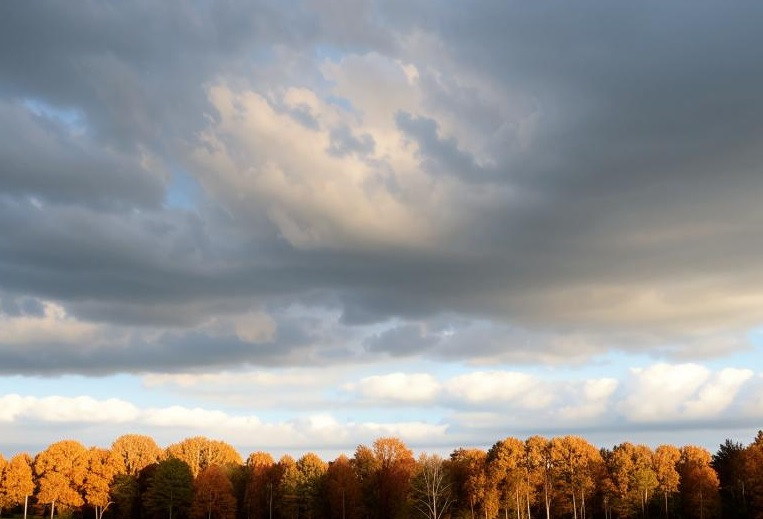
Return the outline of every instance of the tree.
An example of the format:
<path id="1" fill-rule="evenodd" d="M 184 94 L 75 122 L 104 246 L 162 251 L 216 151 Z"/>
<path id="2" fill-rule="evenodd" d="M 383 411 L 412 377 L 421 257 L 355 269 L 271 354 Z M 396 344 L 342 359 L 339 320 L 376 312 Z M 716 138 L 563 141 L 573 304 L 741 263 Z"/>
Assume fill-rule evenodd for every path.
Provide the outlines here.
<path id="1" fill-rule="evenodd" d="M 158 463 L 150 478 L 145 498 L 145 504 L 148 511 L 158 515 L 166 514 L 169 519 L 173 519 L 173 514 L 180 516 L 185 515 L 191 503 L 193 491 L 193 478 L 190 468 L 187 463 L 179 459 L 171 457 Z"/>
<path id="2" fill-rule="evenodd" d="M 438 456 L 422 454 L 417 461 L 416 468 L 416 473 L 413 480 L 414 498 L 415 507 L 428 519 L 440 519 L 446 516 L 452 501 L 450 476 L 448 472 L 445 460 Z"/>
<path id="3" fill-rule="evenodd" d="M 299 474 L 295 460 L 290 455 L 284 455 L 279 460 L 276 467 L 275 474 L 276 489 L 275 506 L 276 510 L 281 517 L 294 517 L 298 514 L 299 506 L 297 492 L 297 487 L 299 483 Z"/>
<path id="4" fill-rule="evenodd" d="M 669 496 L 678 492 L 680 478 L 676 468 L 678 462 L 680 458 L 680 451 L 677 447 L 670 445 L 660 445 L 655 451 L 653 457 L 653 462 L 657 483 L 657 488 L 663 495 L 665 517 L 669 517 Z"/>
<path id="5" fill-rule="evenodd" d="M 451 472 L 453 480 L 456 500 L 463 505 L 468 504 L 468 509 L 464 510 L 468 512 L 471 518 L 475 519 L 475 511 L 481 508 L 487 518 L 491 509 L 491 492 L 487 474 L 486 452 L 480 449 L 468 449 L 458 448 L 450 454 Z"/>
<path id="6" fill-rule="evenodd" d="M 110 486 L 115 475 L 119 473 L 122 467 L 121 460 L 113 454 L 110 450 L 92 447 L 88 452 L 88 470 L 83 483 L 83 491 L 85 500 L 90 506 L 94 507 L 96 519 L 101 519 L 104 512 L 112 502 L 110 496 Z"/>
<path id="7" fill-rule="evenodd" d="M 712 456 L 711 465 L 718 475 L 719 481 L 719 489 L 721 504 L 721 516 L 728 518 L 737 518 L 746 517 L 747 513 L 745 494 L 744 454 L 746 448 L 740 443 L 728 439 L 720 445 L 717 453 Z"/>
<path id="8" fill-rule="evenodd" d="M 300 457 L 296 463 L 297 473 L 296 493 L 300 508 L 305 511 L 308 518 L 312 517 L 314 508 L 319 497 L 323 477 L 327 469 L 327 465 L 320 457 L 313 453 L 308 453 Z"/>
<path id="9" fill-rule="evenodd" d="M 400 439 L 391 437 L 375 439 L 372 449 L 378 465 L 376 476 L 376 489 L 378 497 L 376 515 L 384 519 L 394 519 L 404 512 L 406 501 L 415 464 L 415 460 L 412 452 Z"/>
<path id="10" fill-rule="evenodd" d="M 265 518 L 272 518 L 272 510 L 274 490 L 274 483 L 273 479 L 274 473 L 274 460 L 270 454 L 263 452 L 254 452 L 248 458 L 245 465 L 246 475 L 246 485 L 244 503 L 248 516 L 256 519 Z"/>
<path id="11" fill-rule="evenodd" d="M 113 480 L 110 489 L 110 493 L 114 502 L 114 506 L 111 511 L 123 519 L 129 519 L 135 517 L 139 517 L 139 513 L 141 502 L 138 476 L 126 474 L 117 474 Z M 148 467 L 144 467 L 144 471 Z"/>
<path id="12" fill-rule="evenodd" d="M 614 509 L 623 517 L 646 516 L 646 509 L 652 492 L 658 485 L 657 477 L 653 467 L 653 458 L 651 450 L 646 445 L 636 445 L 625 442 L 614 447 L 607 459 L 607 469 L 613 485 L 615 497 Z"/>
<path id="13" fill-rule="evenodd" d="M 575 436 L 566 436 L 552 439 L 550 445 L 550 458 L 556 474 L 557 488 L 569 497 L 569 503 L 574 519 L 584 519 L 586 515 L 586 500 L 591 494 L 595 487 L 596 481 L 600 466 L 603 462 L 600 454 L 596 448 L 582 438 Z"/>
<path id="14" fill-rule="evenodd" d="M 711 455 L 706 449 L 695 446 L 683 446 L 681 450 L 681 456 L 678 466 L 678 470 L 680 477 L 680 483 L 679 487 L 686 518 L 708 519 L 717 515 L 719 508 L 719 498 L 718 494 L 719 482 L 716 472 L 711 467 Z"/>
<path id="15" fill-rule="evenodd" d="M 523 464 L 525 452 L 525 443 L 517 438 L 508 437 L 495 443 L 487 453 L 488 477 L 496 488 L 503 504 L 504 518 L 507 519 L 510 512 L 515 515 L 517 519 L 521 519 L 525 507 L 524 502 L 527 484 Z"/>
<path id="16" fill-rule="evenodd" d="M 178 443 L 169 446 L 166 450 L 167 455 L 181 460 L 187 463 L 191 470 L 194 477 L 198 475 L 200 471 L 210 465 L 217 465 L 223 467 L 227 467 L 241 465 L 242 461 L 241 457 L 234 447 L 222 441 L 214 440 L 199 436 L 185 439 Z"/>
<path id="17" fill-rule="evenodd" d="M 335 519 L 355 519 L 359 517 L 362 506 L 362 497 L 361 484 L 350 460 L 346 456 L 342 455 L 330 463 L 324 478 L 324 486 L 330 518 Z"/>
<path id="18" fill-rule="evenodd" d="M 53 517 L 56 505 L 70 507 L 77 507 L 82 506 L 84 502 L 81 492 L 87 470 L 88 454 L 87 449 L 79 442 L 72 440 L 64 440 L 52 444 L 45 450 L 37 455 L 34 462 L 34 471 L 37 475 L 38 491 L 37 497 L 40 502 L 51 504 L 50 516 Z"/>
<path id="19" fill-rule="evenodd" d="M 550 519 L 550 513 L 553 484 L 553 467 L 550 452 L 550 443 L 547 439 L 540 436 L 533 436 L 525 439 L 525 465 L 529 482 L 533 487 L 542 489 L 539 493 L 542 497 L 545 510 L 546 519 Z M 530 516 L 530 497 L 528 493 L 527 499 L 528 517 Z"/>
<path id="20" fill-rule="evenodd" d="M 111 450 L 115 457 L 121 461 L 119 473 L 124 473 L 137 477 L 141 470 L 150 465 L 158 462 L 162 456 L 162 450 L 150 436 L 134 434 L 128 434 L 119 437 L 112 444 Z"/>
<path id="21" fill-rule="evenodd" d="M 233 491 L 233 485 L 221 468 L 216 465 L 209 465 L 200 472 L 193 485 L 194 490 L 191 508 L 191 517 L 195 519 L 234 519 L 236 514 L 236 501 Z"/>
<path id="22" fill-rule="evenodd" d="M 763 431 L 759 431 L 753 442 L 745 449 L 743 457 L 744 476 L 748 507 L 752 516 L 756 519 L 763 519 Z"/>

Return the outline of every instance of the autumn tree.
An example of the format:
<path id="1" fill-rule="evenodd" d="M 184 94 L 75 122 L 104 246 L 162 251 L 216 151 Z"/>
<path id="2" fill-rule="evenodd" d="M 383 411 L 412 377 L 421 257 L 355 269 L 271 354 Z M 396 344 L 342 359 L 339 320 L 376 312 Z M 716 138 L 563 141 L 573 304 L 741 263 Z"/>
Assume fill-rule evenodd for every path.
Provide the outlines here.
<path id="1" fill-rule="evenodd" d="M 746 482 L 748 505 L 752 517 L 756 519 L 763 519 L 763 431 L 759 431 L 753 442 L 744 450 L 743 461 L 744 478 Z"/>
<path id="2" fill-rule="evenodd" d="M 603 462 L 599 451 L 592 445 L 582 438 L 575 436 L 565 436 L 552 439 L 549 446 L 551 462 L 556 474 L 556 485 L 560 492 L 569 497 L 568 503 L 574 519 L 586 519 L 586 500 L 591 496 L 596 484 L 596 478 L 600 472 L 599 467 Z"/>
<path id="3" fill-rule="evenodd" d="M 427 519 L 440 519 L 446 516 L 453 501 L 448 463 L 439 456 L 422 454 L 417 461 L 415 475 L 413 480 L 414 500 L 414 507 Z"/>
<path id="4" fill-rule="evenodd" d="M 634 517 L 638 515 L 645 517 L 648 504 L 653 492 L 658 487 L 658 481 L 653 466 L 653 456 L 650 448 L 644 445 L 635 445 L 627 441 L 614 447 L 606 458 L 608 474 L 613 486 L 615 500 L 613 507 L 621 517 Z"/>
<path id="5" fill-rule="evenodd" d="M 243 506 L 248 516 L 255 519 L 264 519 L 272 517 L 272 510 L 274 490 L 274 460 L 269 453 L 258 451 L 249 455 L 245 464 L 246 484 Z"/>
<path id="6" fill-rule="evenodd" d="M 516 438 L 509 437 L 495 443 L 487 453 L 488 476 L 497 490 L 501 500 L 505 519 L 508 519 L 509 512 L 515 515 L 517 519 L 521 519 L 525 508 L 524 503 L 527 484 L 523 464 L 525 445 L 523 441 Z"/>
<path id="7" fill-rule="evenodd" d="M 279 460 L 276 466 L 275 474 L 276 486 L 275 509 L 280 517 L 289 518 L 294 517 L 298 514 L 299 508 L 297 489 L 300 478 L 296 462 L 290 455 L 284 455 Z"/>
<path id="8" fill-rule="evenodd" d="M 363 508 L 365 512 L 364 516 L 368 516 L 371 510 L 376 509 L 376 501 L 378 497 L 375 488 L 376 474 L 379 468 L 379 464 L 372 449 L 368 446 L 364 445 L 359 445 L 356 449 L 353 457 L 351 463 L 357 479 L 361 487 L 363 499 Z"/>
<path id="9" fill-rule="evenodd" d="M 527 471 L 527 476 L 530 483 L 536 490 L 543 502 L 546 519 L 550 519 L 550 513 L 553 488 L 553 466 L 550 451 L 550 442 L 546 438 L 539 436 L 533 436 L 525 439 L 525 459 L 524 463 Z M 528 515 L 529 518 L 530 498 L 529 493 L 527 497 Z"/>
<path id="10" fill-rule="evenodd" d="M 412 452 L 400 439 L 392 437 L 375 439 L 372 448 L 377 463 L 376 488 L 378 495 L 376 515 L 383 519 L 394 519 L 404 513 L 411 480 L 415 466 L 415 460 Z"/>
<path id="11" fill-rule="evenodd" d="M 310 519 L 313 515 L 314 510 L 319 497 L 323 478 L 328 466 L 320 457 L 313 453 L 307 453 L 301 457 L 296 461 L 297 475 L 296 493 L 300 508 L 305 511 L 305 515 Z"/>
<path id="12" fill-rule="evenodd" d="M 706 519 L 716 516 L 719 510 L 719 498 L 718 493 L 719 483 L 718 476 L 711 466 L 711 455 L 705 448 L 694 446 L 683 446 L 681 450 L 681 455 L 678 465 L 678 470 L 680 477 L 680 483 L 679 488 L 685 516 L 689 518 Z"/>
<path id="13" fill-rule="evenodd" d="M 87 457 L 88 469 L 83 484 L 83 492 L 86 503 L 95 509 L 95 515 L 96 519 L 101 519 L 103 514 L 108 506 L 112 503 L 110 495 L 110 489 L 113 478 L 119 473 L 122 468 L 122 460 L 118 457 L 114 455 L 112 451 L 93 447 L 88 452 Z"/>
<path id="14" fill-rule="evenodd" d="M 162 450 L 150 436 L 135 434 L 129 434 L 118 437 L 112 444 L 111 450 L 114 455 L 120 462 L 120 473 L 125 473 L 129 475 L 137 477 L 140 471 L 147 466 L 158 462 L 162 456 Z"/>
<path id="15" fill-rule="evenodd" d="M 236 514 L 236 501 L 233 490 L 233 485 L 223 470 L 218 465 L 209 465 L 200 472 L 193 484 L 193 498 L 191 508 L 191 519 L 234 519 Z"/>
<path id="16" fill-rule="evenodd" d="M 179 459 L 171 457 L 158 463 L 150 477 L 144 499 L 144 503 L 147 510 L 157 516 L 165 516 L 171 519 L 175 517 L 182 517 L 186 515 L 191 503 L 193 492 L 193 476 L 187 463 Z"/>
<path id="17" fill-rule="evenodd" d="M 46 449 L 37 455 L 34 462 L 34 471 L 37 476 L 38 491 L 37 496 L 38 501 L 51 504 L 50 516 L 53 517 L 57 505 L 65 507 L 81 507 L 84 503 L 82 493 L 84 480 L 88 469 L 88 450 L 80 443 L 73 440 L 64 440 L 52 444 Z"/>
<path id="18" fill-rule="evenodd" d="M 201 470 L 211 465 L 217 465 L 221 467 L 227 467 L 241 465 L 242 461 L 241 457 L 234 447 L 227 443 L 222 441 L 209 439 L 205 437 L 198 436 L 185 439 L 178 443 L 170 445 L 166 450 L 167 457 L 174 457 L 187 463 L 194 477 L 198 475 Z"/>
<path id="19" fill-rule="evenodd" d="M 323 488 L 325 492 L 330 519 L 358 519 L 362 506 L 362 495 L 361 484 L 350 460 L 346 456 L 342 455 L 330 463 L 325 475 Z"/>
<path id="20" fill-rule="evenodd" d="M 475 519 L 477 513 L 486 517 L 494 515 L 494 508 L 496 508 L 497 494 L 494 490 L 494 485 L 490 484 L 487 472 L 487 453 L 480 449 L 467 449 L 459 448 L 452 452 L 450 456 L 452 475 L 456 500 L 462 504 L 462 511 L 464 504 L 469 505 L 466 510 L 471 518 Z"/>
<path id="21" fill-rule="evenodd" d="M 679 487 L 679 475 L 676 467 L 680 457 L 680 451 L 677 447 L 670 445 L 660 445 L 654 452 L 653 459 L 653 463 L 655 474 L 657 481 L 657 489 L 662 493 L 665 518 L 669 517 L 669 497 L 677 492 Z"/>

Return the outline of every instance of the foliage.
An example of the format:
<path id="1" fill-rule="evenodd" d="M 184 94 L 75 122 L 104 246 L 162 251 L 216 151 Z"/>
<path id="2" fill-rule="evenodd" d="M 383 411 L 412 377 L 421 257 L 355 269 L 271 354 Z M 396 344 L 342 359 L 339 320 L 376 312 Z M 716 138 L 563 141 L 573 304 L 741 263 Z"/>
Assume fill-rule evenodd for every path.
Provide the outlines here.
<path id="1" fill-rule="evenodd" d="M 146 509 L 156 516 L 180 517 L 185 516 L 190 506 L 193 493 L 193 477 L 190 468 L 187 463 L 179 459 L 171 457 L 160 462 L 150 478 L 145 498 Z"/>
<path id="2" fill-rule="evenodd" d="M 216 465 L 209 465 L 200 472 L 193 485 L 193 498 L 191 508 L 191 518 L 228 519 L 234 519 L 236 514 L 236 499 L 233 492 L 233 485 L 221 468 Z"/>

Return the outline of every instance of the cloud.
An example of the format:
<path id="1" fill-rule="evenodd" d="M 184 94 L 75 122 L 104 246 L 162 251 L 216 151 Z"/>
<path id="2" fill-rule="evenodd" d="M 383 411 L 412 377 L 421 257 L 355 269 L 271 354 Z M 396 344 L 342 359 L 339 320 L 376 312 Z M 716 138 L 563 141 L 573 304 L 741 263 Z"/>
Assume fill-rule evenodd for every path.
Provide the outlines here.
<path id="1" fill-rule="evenodd" d="M 620 412 L 630 421 L 641 422 L 660 421 L 670 417 L 676 420 L 717 418 L 729 407 L 743 384 L 753 376 L 753 372 L 747 369 L 726 368 L 714 374 L 706 367 L 695 364 L 656 364 L 647 368 L 631 370 L 631 388 L 629 394 L 619 405 Z"/>
<path id="2" fill-rule="evenodd" d="M 401 403 L 413 403 L 422 404 L 432 402 L 440 390 L 439 384 L 433 376 L 423 373 L 393 373 L 386 375 L 377 375 L 364 378 L 355 385 L 349 385 L 348 389 L 357 391 L 362 397 L 377 401 L 387 401 Z"/>
<path id="3" fill-rule="evenodd" d="M 744 333 L 762 322 L 760 174 L 761 85 L 756 4 L 724 9 L 706 3 L 687 13 L 672 6 L 582 4 L 512 5 L 486 1 L 476 8 L 425 3 L 327 2 L 315 0 L 296 10 L 278 3 L 153 2 L 0 6 L 0 159 L 7 170 L 0 181 L 0 298 L 0 358 L 7 373 L 94 373 L 228 369 L 241 363 L 264 366 L 372 362 L 391 356 L 482 364 L 581 364 L 608 352 L 647 353 L 669 361 L 698 361 L 752 348 Z M 199 195 L 186 208 L 170 204 L 178 171 L 198 185 Z M 43 301 L 65 313 L 66 319 L 20 311 L 14 301 Z M 710 390 L 685 412 L 707 413 L 724 402 Z M 290 320 L 277 314 L 293 304 L 313 311 Z M 608 25 L 593 29 L 590 21 L 604 17 Z M 636 406 L 638 417 L 654 412 Z"/>

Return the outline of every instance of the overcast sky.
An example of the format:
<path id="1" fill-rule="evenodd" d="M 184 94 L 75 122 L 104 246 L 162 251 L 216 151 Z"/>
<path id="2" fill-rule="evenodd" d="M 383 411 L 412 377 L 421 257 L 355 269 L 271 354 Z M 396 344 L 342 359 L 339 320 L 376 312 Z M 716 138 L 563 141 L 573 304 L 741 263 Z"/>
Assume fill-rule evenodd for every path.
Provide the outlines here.
<path id="1" fill-rule="evenodd" d="M 506 436 L 580 434 L 601 447 L 627 441 L 702 445 L 713 449 L 727 437 L 749 442 L 763 422 L 763 3 L 755 2 L 549 2 L 382 0 L 60 2 L 0 2 L 0 452 L 36 451 L 64 437 L 104 446 L 123 433 L 149 433 L 162 445 L 200 434 L 228 441 L 242 451 L 347 453 L 379 436 L 397 435 L 416 449 L 448 451 L 457 446 L 487 446 Z"/>

